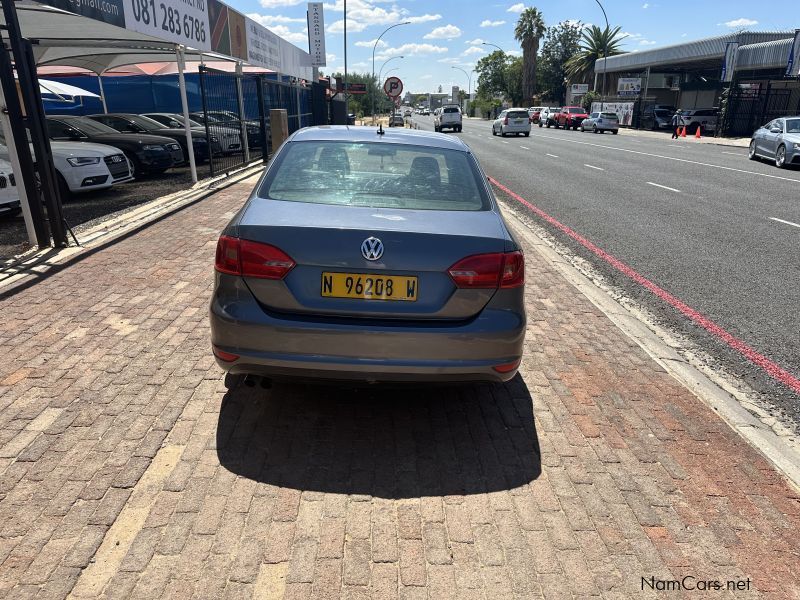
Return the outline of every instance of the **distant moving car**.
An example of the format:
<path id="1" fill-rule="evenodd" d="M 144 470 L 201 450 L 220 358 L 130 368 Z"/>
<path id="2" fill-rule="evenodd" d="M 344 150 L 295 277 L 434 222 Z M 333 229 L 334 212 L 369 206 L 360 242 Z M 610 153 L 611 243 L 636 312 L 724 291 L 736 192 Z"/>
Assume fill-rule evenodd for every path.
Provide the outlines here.
<path id="1" fill-rule="evenodd" d="M 790 164 L 800 164 L 800 116 L 789 116 L 776 119 L 764 125 L 754 132 L 750 142 L 748 155 L 751 160 L 766 158 L 774 161 L 776 167 L 782 168 Z"/>
<path id="2" fill-rule="evenodd" d="M 210 304 L 211 342 L 216 361 L 229 375 L 225 384 L 234 385 L 239 376 L 380 382 L 409 382 L 506 381 L 514 377 L 523 353 L 526 322 L 524 299 L 524 258 L 520 245 L 505 224 L 498 205 L 474 155 L 461 140 L 418 130 L 389 130 L 377 137 L 373 128 L 307 127 L 292 134 L 273 158 L 248 200 L 221 233 L 216 251 L 214 288 Z"/>
<path id="3" fill-rule="evenodd" d="M 694 134 L 700 127 L 702 132 L 708 132 L 712 133 L 716 131 L 718 114 L 717 109 L 711 108 L 709 109 L 694 109 L 681 111 L 681 125 L 685 127 L 688 134 Z"/>
<path id="4" fill-rule="evenodd" d="M 462 132 L 462 116 L 460 107 L 457 105 L 446 105 L 436 110 L 439 112 L 434 117 L 434 131 L 441 132 L 445 129 L 449 129 L 456 132 Z"/>
<path id="5" fill-rule="evenodd" d="M 561 110 L 560 107 L 544 107 L 540 113 L 539 121 L 538 123 L 539 127 L 545 126 L 548 128 L 556 124 L 556 120 L 555 120 L 557 113 Z"/>
<path id="6" fill-rule="evenodd" d="M 11 164 L 7 160 L 0 159 L 0 217 L 5 217 L 14 216 L 21 212 L 19 195 L 16 187 L 16 183 Z"/>
<path id="7" fill-rule="evenodd" d="M 171 138 L 147 134 L 123 133 L 87 117 L 59 115 L 46 117 L 49 138 L 53 141 L 91 142 L 110 145 L 120 149 L 131 164 L 133 175 L 137 176 L 143 173 L 159 174 L 184 161 L 184 155 L 181 146 Z"/>
<path id="8" fill-rule="evenodd" d="M 619 124 L 619 120 L 618 115 L 614 112 L 601 112 L 597 111 L 590 114 L 588 118 L 584 119 L 581 123 L 580 128 L 582 132 L 588 130 L 594 133 L 603 133 L 610 130 L 613 134 L 618 134 Z"/>
<path id="9" fill-rule="evenodd" d="M 546 107 L 542 107 L 529 107 L 527 110 L 529 117 L 531 123 L 535 124 L 539 122 L 541 111 Z"/>
<path id="10" fill-rule="evenodd" d="M 183 162 L 188 161 L 188 146 L 184 126 L 171 127 L 148 117 L 130 113 L 108 113 L 88 115 L 89 118 L 108 126 L 122 133 L 144 134 L 152 134 L 170 138 L 179 144 L 183 152 Z M 208 159 L 210 151 L 205 129 L 191 129 L 193 150 L 196 161 L 202 162 Z"/>
<path id="11" fill-rule="evenodd" d="M 577 130 L 581 123 L 589 116 L 584 108 L 579 106 L 565 106 L 555 115 L 555 124 L 556 128 L 561 127 L 565 129 L 574 128 L 572 129 Z"/>
<path id="12" fill-rule="evenodd" d="M 238 129 L 219 125 L 209 125 L 209 131 L 211 134 L 210 146 L 213 154 L 225 153 L 226 154 L 241 150 L 241 135 Z M 176 113 L 146 113 L 142 115 L 158 122 L 170 128 L 180 128 L 184 127 L 184 120 L 183 115 Z M 205 133 L 205 125 L 202 124 L 190 118 L 189 123 L 190 127 Z"/>
<path id="13" fill-rule="evenodd" d="M 502 111 L 492 125 L 492 135 L 500 135 L 504 137 L 510 134 L 530 136 L 531 126 L 527 110 L 522 108 L 510 108 Z"/>
<path id="14" fill-rule="evenodd" d="M 671 130 L 673 127 L 672 122 L 672 118 L 675 113 L 674 107 L 669 107 L 649 106 L 644 109 L 640 118 L 640 128 L 654 130 L 665 129 Z"/>
<path id="15" fill-rule="evenodd" d="M 390 117 L 389 122 L 389 127 L 405 127 L 405 122 L 404 117 L 400 115 L 395 115 Z"/>

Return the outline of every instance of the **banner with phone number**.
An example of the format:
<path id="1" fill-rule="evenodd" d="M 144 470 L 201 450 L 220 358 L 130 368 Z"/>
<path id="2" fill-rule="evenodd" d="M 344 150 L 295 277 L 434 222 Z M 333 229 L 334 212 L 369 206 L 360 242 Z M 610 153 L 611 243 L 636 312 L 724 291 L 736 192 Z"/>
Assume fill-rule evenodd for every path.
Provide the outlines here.
<path id="1" fill-rule="evenodd" d="M 211 40 L 209 32 L 209 21 L 206 0 L 124 0 L 125 28 L 201 50 L 211 51 Z"/>

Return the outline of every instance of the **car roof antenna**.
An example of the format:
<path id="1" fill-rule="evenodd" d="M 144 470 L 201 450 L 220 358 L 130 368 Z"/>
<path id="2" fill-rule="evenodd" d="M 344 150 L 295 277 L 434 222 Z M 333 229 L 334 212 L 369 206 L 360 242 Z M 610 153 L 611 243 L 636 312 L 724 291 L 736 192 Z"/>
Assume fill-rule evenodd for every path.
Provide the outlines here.
<path id="1" fill-rule="evenodd" d="M 382 123 L 379 123 L 379 128 L 377 132 L 378 135 L 384 135 L 385 132 L 383 131 L 382 127 Z"/>

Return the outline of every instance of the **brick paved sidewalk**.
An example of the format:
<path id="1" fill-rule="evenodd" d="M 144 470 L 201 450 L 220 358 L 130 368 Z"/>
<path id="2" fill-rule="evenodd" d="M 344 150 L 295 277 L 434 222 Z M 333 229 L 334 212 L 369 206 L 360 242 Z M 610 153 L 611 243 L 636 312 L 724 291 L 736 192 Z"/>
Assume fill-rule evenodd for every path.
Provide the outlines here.
<path id="1" fill-rule="evenodd" d="M 0 302 L 0 598 L 330 598 L 673 597 L 677 594 L 642 590 L 642 577 L 665 581 L 685 577 L 750 582 L 750 591 L 707 596 L 797 598 L 800 584 L 799 496 L 709 409 L 677 383 L 530 248 L 528 252 L 529 347 L 520 376 L 507 385 L 421 391 L 362 391 L 278 385 L 271 392 L 243 387 L 227 393 L 210 354 L 206 306 L 212 284 L 211 267 L 217 233 L 242 202 L 253 180 L 225 190 Z"/>

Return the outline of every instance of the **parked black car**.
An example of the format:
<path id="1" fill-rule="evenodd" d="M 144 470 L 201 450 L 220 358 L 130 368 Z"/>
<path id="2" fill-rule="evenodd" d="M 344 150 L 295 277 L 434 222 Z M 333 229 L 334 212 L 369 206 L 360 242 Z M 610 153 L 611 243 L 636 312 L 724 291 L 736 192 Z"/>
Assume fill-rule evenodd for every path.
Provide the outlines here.
<path id="1" fill-rule="evenodd" d="M 200 111 L 190 113 L 190 118 L 205 125 L 207 120 L 209 126 L 222 126 L 241 131 L 240 123 L 238 115 L 231 111 L 217 111 L 211 110 L 206 112 Z M 247 134 L 247 139 L 248 147 L 253 148 L 261 147 L 260 122 L 257 120 L 250 120 L 244 119 L 244 123 Z"/>
<path id="2" fill-rule="evenodd" d="M 188 159 L 187 143 L 185 129 L 181 128 L 169 127 L 153 119 L 144 116 L 128 113 L 89 114 L 89 118 L 104 124 L 122 133 L 146 133 L 168 137 L 176 141 L 182 147 L 185 163 Z M 192 135 L 194 155 L 197 162 L 203 162 L 209 158 L 209 143 L 204 129 L 194 129 L 190 127 Z M 215 141 L 213 135 L 211 142 Z"/>
<path id="3" fill-rule="evenodd" d="M 162 173 L 171 167 L 184 161 L 183 151 L 179 143 L 169 137 L 146 134 L 123 133 L 87 117 L 58 115 L 47 117 L 48 134 L 52 140 L 84 141 L 105 144 L 119 148 L 131 162 L 134 176 L 144 173 Z"/>

